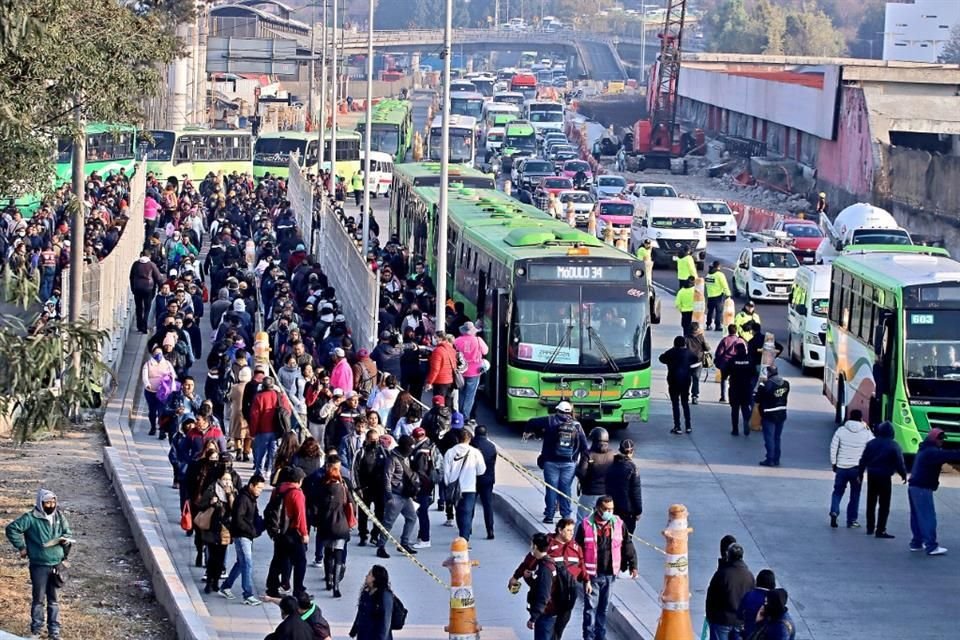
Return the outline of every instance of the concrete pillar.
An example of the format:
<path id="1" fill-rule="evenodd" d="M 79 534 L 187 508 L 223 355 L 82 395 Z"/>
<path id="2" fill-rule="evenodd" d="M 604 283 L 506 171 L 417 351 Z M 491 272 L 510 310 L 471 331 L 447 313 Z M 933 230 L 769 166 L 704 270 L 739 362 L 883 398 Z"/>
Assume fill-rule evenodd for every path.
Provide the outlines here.
<path id="1" fill-rule="evenodd" d="M 167 116 L 167 126 L 174 129 L 183 128 L 187 123 L 187 107 L 188 79 L 190 67 L 190 58 L 183 57 L 174 61 L 170 66 L 170 85 L 173 89 L 168 103 Z M 190 39 L 190 24 L 182 23 L 177 26 L 177 35 L 184 43 Z"/>
<path id="2" fill-rule="evenodd" d="M 421 87 L 423 80 L 420 72 L 421 56 L 419 52 L 411 53 L 410 61 L 411 71 L 411 75 L 413 79 L 413 86 L 417 88 Z"/>

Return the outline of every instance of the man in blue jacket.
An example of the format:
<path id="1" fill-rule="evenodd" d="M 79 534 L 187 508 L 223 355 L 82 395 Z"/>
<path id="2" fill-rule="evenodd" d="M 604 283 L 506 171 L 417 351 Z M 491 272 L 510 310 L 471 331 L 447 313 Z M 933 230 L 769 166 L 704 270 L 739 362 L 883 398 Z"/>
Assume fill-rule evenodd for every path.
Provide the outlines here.
<path id="1" fill-rule="evenodd" d="M 488 438 L 486 425 L 477 425 L 474 430 L 474 438 L 470 441 L 471 446 L 478 449 L 482 454 L 486 469 L 484 473 L 477 477 L 477 493 L 482 506 L 487 539 L 491 540 L 495 538 L 494 527 L 493 491 L 496 478 L 495 469 L 497 457 L 497 448 Z"/>
<path id="2" fill-rule="evenodd" d="M 544 523 L 553 523 L 558 499 L 561 517 L 566 518 L 572 517 L 573 511 L 569 498 L 577 464 L 582 454 L 588 450 L 589 446 L 581 425 L 574 417 L 572 403 L 562 400 L 556 407 L 556 413 L 549 417 L 546 427 L 543 432 L 542 449 L 537 463 L 543 470 L 544 482 L 560 491 L 564 495 L 559 495 L 548 487 L 545 496 Z"/>
<path id="3" fill-rule="evenodd" d="M 948 550 L 937 543 L 937 524 L 933 493 L 939 488 L 939 478 L 943 464 L 960 462 L 960 451 L 943 451 L 945 434 L 943 430 L 932 427 L 918 449 L 910 475 L 908 491 L 912 537 L 909 547 L 911 551 L 926 551 L 927 555 L 933 556 L 946 554 Z"/>

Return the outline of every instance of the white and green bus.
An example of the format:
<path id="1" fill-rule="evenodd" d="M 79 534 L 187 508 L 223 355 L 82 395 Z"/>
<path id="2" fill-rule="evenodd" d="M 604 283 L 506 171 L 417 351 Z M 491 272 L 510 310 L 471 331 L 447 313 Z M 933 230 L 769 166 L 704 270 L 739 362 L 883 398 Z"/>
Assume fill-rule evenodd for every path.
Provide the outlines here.
<path id="1" fill-rule="evenodd" d="M 258 137 L 254 145 L 253 172 L 255 178 L 260 180 L 267 172 L 276 177 L 287 178 L 289 174 L 289 160 L 291 153 L 296 152 L 300 159 L 301 168 L 312 174 L 316 174 L 318 158 L 318 134 L 313 132 L 284 131 L 264 134 Z M 337 128 L 337 147 L 336 170 L 337 175 L 349 179 L 360 167 L 361 136 L 358 132 Z M 324 169 L 328 169 L 331 155 L 332 132 L 328 129 L 325 133 L 324 152 Z"/>
<path id="2" fill-rule="evenodd" d="M 208 174 L 221 172 L 225 175 L 236 173 L 253 174 L 253 138 L 248 130 L 225 130 L 196 127 L 179 130 L 153 130 L 138 140 L 138 155 L 147 161 L 147 169 L 162 180 L 172 177 L 181 178 L 185 175 L 195 181 L 202 181 Z"/>
<path id="3" fill-rule="evenodd" d="M 960 445 L 960 263 L 949 258 L 945 250 L 922 247 L 861 247 L 858 251 L 845 253 L 833 262 L 827 330 L 823 337 L 827 349 L 822 390 L 836 407 L 836 418 L 839 423 L 850 409 L 860 409 L 872 425 L 887 419 L 893 424 L 896 438 L 906 454 L 913 454 L 931 427 L 945 430 L 948 444 Z"/>

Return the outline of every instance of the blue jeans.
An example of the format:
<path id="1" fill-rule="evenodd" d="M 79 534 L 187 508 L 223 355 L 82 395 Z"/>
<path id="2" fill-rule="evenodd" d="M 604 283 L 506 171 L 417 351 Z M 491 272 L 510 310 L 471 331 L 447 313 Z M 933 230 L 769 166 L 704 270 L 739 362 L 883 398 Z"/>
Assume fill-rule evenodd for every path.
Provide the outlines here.
<path id="1" fill-rule="evenodd" d="M 494 535 L 494 530 L 493 490 L 494 486 L 493 482 L 482 482 L 478 479 L 477 484 L 477 494 L 482 507 L 485 527 L 487 535 Z"/>
<path id="2" fill-rule="evenodd" d="M 417 497 L 418 506 L 417 511 L 419 526 L 418 539 L 425 542 L 430 542 L 430 529 L 429 508 L 432 502 L 432 491 L 430 492 L 421 492 Z"/>
<path id="3" fill-rule="evenodd" d="M 858 511 L 862 482 L 858 466 L 850 468 L 838 468 L 835 474 L 835 480 L 832 495 L 830 511 L 831 515 L 840 515 L 840 504 L 848 483 L 850 487 L 850 495 L 847 506 L 846 520 L 848 525 L 858 520 Z"/>
<path id="4" fill-rule="evenodd" d="M 463 492 L 455 508 L 456 516 L 456 520 L 459 536 L 469 541 L 472 534 L 472 525 L 475 513 L 477 498 L 477 492 Z"/>
<path id="5" fill-rule="evenodd" d="M 534 622 L 534 640 L 554 640 L 554 630 L 557 617 L 556 615 L 542 615 Z"/>
<path id="6" fill-rule="evenodd" d="M 252 540 L 248 538 L 238 537 L 234 539 L 234 544 L 236 555 L 236 560 L 230 571 L 228 576 L 221 586 L 222 589 L 230 589 L 238 578 L 241 577 L 241 583 L 244 598 L 249 598 L 255 594 L 253 581 L 253 569 Z"/>
<path id="7" fill-rule="evenodd" d="M 709 626 L 709 640 L 738 640 L 740 635 L 736 627 L 728 625 L 711 624 Z"/>
<path id="8" fill-rule="evenodd" d="M 782 419 L 775 419 L 765 417 L 761 418 L 762 430 L 766 452 L 766 461 L 776 465 L 780 465 L 781 447 L 781 437 L 785 421 L 785 417 Z"/>
<path id="9" fill-rule="evenodd" d="M 55 567 L 49 566 L 30 565 L 29 569 L 32 587 L 31 620 L 31 634 L 39 634 L 43 628 L 44 620 L 44 604 L 46 604 L 46 620 L 48 628 L 48 634 L 51 638 L 59 637 L 60 627 L 58 596 L 58 591 L 50 577 Z"/>
<path id="10" fill-rule="evenodd" d="M 937 520 L 934 501 L 933 490 L 909 486 L 908 491 L 910 510 L 910 521 L 912 536 L 910 547 L 915 548 L 923 547 L 928 553 L 938 547 L 937 536 Z"/>
<path id="11" fill-rule="evenodd" d="M 413 545 L 412 537 L 418 523 L 416 510 L 413 505 L 412 499 L 404 497 L 396 493 L 391 493 L 386 499 L 384 513 L 383 526 L 389 532 L 398 518 L 402 516 L 404 520 L 400 541 L 402 545 Z M 386 535 L 380 535 L 378 546 L 384 548 L 388 540 Z"/>
<path id="12" fill-rule="evenodd" d="M 55 283 L 56 267 L 42 267 L 41 283 L 39 293 L 40 302 L 46 302 L 51 297 Z"/>
<path id="13" fill-rule="evenodd" d="M 163 404 L 157 397 L 157 393 L 144 389 L 144 395 L 148 408 L 148 417 L 151 430 L 155 430 L 156 429 L 160 411 Z"/>
<path id="14" fill-rule="evenodd" d="M 592 593 L 588 596 L 584 593 L 583 616 L 582 632 L 584 640 L 604 640 L 606 636 L 606 616 L 613 584 L 616 578 L 612 575 L 598 575 L 591 578 Z"/>
<path id="15" fill-rule="evenodd" d="M 257 434 L 253 439 L 254 469 L 254 473 L 260 474 L 269 479 L 273 467 L 276 449 L 277 437 L 274 433 Z"/>
<path id="16" fill-rule="evenodd" d="M 481 377 L 481 376 L 464 377 L 464 386 L 460 391 L 459 401 L 460 411 L 466 419 L 469 419 L 474 406 L 475 400 Z"/>
<path id="17" fill-rule="evenodd" d="M 573 478 L 575 474 L 575 462 L 554 462 L 546 461 L 543 472 L 545 482 L 561 491 L 567 495 L 571 495 Z M 561 516 L 567 519 L 573 515 L 573 510 L 569 499 L 564 496 L 560 496 L 554 491 L 548 488 L 545 494 L 545 505 L 544 518 L 551 518 L 555 515 L 556 504 L 558 500 Z"/>

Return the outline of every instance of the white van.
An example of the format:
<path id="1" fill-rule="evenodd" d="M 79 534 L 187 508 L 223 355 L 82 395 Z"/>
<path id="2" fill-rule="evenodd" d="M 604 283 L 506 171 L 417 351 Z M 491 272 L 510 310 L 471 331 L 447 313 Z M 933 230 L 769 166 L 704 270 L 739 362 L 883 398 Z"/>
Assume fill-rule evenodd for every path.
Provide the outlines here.
<path id="1" fill-rule="evenodd" d="M 831 282 L 831 267 L 827 265 L 805 265 L 797 270 L 790 302 L 788 306 L 788 332 L 787 355 L 792 362 L 800 364 L 805 372 L 810 369 L 823 369 L 825 357 L 825 341 Z"/>
<path id="2" fill-rule="evenodd" d="M 389 154 L 375 151 L 371 151 L 370 155 L 371 161 L 371 165 L 367 180 L 368 189 L 372 196 L 376 197 L 388 194 L 392 181 L 393 159 Z M 361 149 L 360 154 L 361 163 L 365 165 L 364 161 L 365 157 L 363 149 Z"/>
<path id="3" fill-rule="evenodd" d="M 634 216 L 631 233 L 630 248 L 631 253 L 635 252 L 645 238 L 652 240 L 652 256 L 655 264 L 672 264 L 673 258 L 679 256 L 683 247 L 688 249 L 701 269 L 705 261 L 707 242 L 703 217 L 696 202 L 685 198 L 671 197 L 640 197 L 635 200 Z"/>

